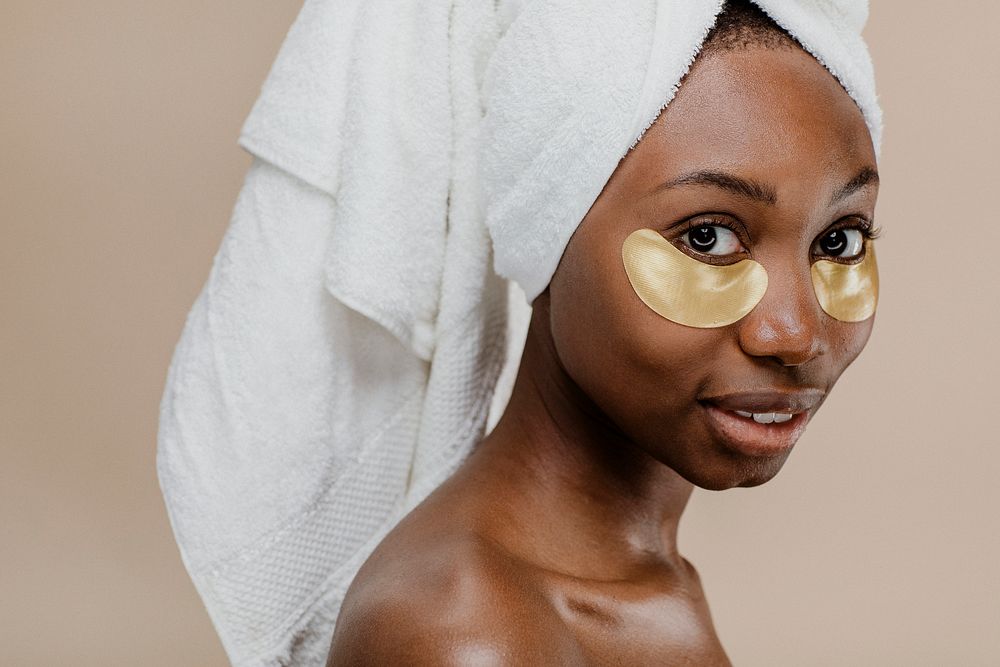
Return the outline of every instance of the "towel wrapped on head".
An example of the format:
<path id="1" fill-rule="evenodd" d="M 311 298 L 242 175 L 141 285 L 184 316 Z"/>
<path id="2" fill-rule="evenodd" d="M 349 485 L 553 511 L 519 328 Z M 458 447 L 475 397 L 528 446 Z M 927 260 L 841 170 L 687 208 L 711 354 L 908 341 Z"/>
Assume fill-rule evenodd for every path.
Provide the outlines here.
<path id="1" fill-rule="evenodd" d="M 719 0 L 306 0 L 244 126 L 239 143 L 255 157 L 207 282 L 192 309 L 171 363 L 161 407 L 157 470 L 173 527 L 186 565 L 234 665 L 323 665 L 340 603 L 357 569 L 390 528 L 455 470 L 502 410 L 520 354 L 531 301 L 545 289 L 573 232 L 620 161 L 671 99 L 721 8 Z M 833 73 L 862 109 L 878 151 L 881 124 L 870 60 L 860 33 L 868 14 L 865 0 L 759 0 L 757 4 Z"/>

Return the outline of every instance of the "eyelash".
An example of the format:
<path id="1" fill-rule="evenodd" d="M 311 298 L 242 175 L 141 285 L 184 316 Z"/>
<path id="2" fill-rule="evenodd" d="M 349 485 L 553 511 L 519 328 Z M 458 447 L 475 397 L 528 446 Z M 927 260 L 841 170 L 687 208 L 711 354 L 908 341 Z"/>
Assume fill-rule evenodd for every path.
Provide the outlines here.
<path id="1" fill-rule="evenodd" d="M 707 226 L 717 226 L 726 228 L 733 232 L 740 240 L 741 244 L 748 246 L 751 240 L 745 228 L 740 224 L 736 224 L 732 221 L 724 218 L 707 218 L 702 215 L 686 220 L 681 223 L 673 230 L 672 237 L 679 238 L 694 229 Z"/>
<path id="2" fill-rule="evenodd" d="M 842 230 L 858 230 L 866 243 L 881 237 L 882 229 L 866 218 L 859 216 L 848 216 L 847 218 L 843 218 L 826 229 L 818 236 L 812 247 L 814 247 L 820 238 L 835 231 Z M 861 254 L 856 257 L 848 258 L 831 257 L 820 253 L 812 253 L 812 257 L 840 263 L 853 264 L 861 261 L 865 255 L 864 245 Z"/>
<path id="3" fill-rule="evenodd" d="M 867 240 L 874 240 L 880 237 L 882 233 L 882 229 L 867 219 L 856 216 L 846 219 L 842 219 L 822 232 L 817 238 L 819 238 L 834 231 L 848 229 L 855 229 L 861 232 L 862 236 Z"/>
<path id="4" fill-rule="evenodd" d="M 748 247 L 752 242 L 744 226 L 735 224 L 726 218 L 707 218 L 703 216 L 697 216 L 682 222 L 674 231 L 673 238 L 678 239 L 686 233 L 694 229 L 705 226 L 718 226 L 726 228 L 733 232 L 740 240 L 744 247 Z M 858 229 L 866 241 L 880 238 L 882 234 L 882 228 L 865 218 L 858 216 L 850 216 L 825 229 L 817 238 L 835 231 L 845 229 Z"/>

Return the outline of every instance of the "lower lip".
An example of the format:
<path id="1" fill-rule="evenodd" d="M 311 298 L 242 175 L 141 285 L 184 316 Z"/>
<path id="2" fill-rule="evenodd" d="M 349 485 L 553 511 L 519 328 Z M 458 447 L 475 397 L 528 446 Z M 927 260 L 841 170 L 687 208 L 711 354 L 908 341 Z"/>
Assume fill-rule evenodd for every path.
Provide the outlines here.
<path id="1" fill-rule="evenodd" d="M 797 413 L 788 421 L 781 423 L 761 424 L 750 418 L 745 418 L 711 404 L 703 404 L 712 429 L 723 441 L 728 448 L 744 455 L 754 457 L 771 457 L 787 453 L 794 445 L 807 425 L 807 413 Z"/>

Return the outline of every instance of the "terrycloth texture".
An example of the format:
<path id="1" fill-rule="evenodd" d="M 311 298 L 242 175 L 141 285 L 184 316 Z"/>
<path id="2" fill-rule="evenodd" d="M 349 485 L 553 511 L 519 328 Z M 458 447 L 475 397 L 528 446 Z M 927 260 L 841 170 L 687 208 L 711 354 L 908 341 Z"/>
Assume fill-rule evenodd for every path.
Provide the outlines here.
<path id="1" fill-rule="evenodd" d="M 719 10 L 722 0 L 307 0 L 244 127 L 240 142 L 255 157 L 206 285 L 192 308 L 170 369 L 161 407 L 158 472 L 181 553 L 234 665 L 323 665 L 340 602 L 357 569 L 387 531 L 455 469 L 501 411 L 526 328 L 528 302 L 545 288 L 570 236 L 620 160 L 670 100 Z M 859 35 L 868 7 L 858 0 L 761 0 L 759 4 L 835 73 L 862 108 L 878 148 L 880 124 L 868 54 Z"/>
<path id="2" fill-rule="evenodd" d="M 483 132 L 482 181 L 486 222 L 493 238 L 497 273 L 517 281 L 531 301 L 547 286 L 570 237 L 627 150 L 632 147 L 670 101 L 720 9 L 720 0 L 702 0 L 606 3 L 599 0 L 528 2 L 498 47 L 485 81 L 486 112 Z M 881 136 L 881 113 L 877 103 L 871 62 L 860 32 L 867 18 L 867 2 L 844 0 L 757 0 L 757 4 L 835 74 L 863 111 L 877 152 Z"/>
<path id="3" fill-rule="evenodd" d="M 436 471 L 420 481 L 425 488 L 440 481 L 458 461 L 457 446 L 479 436 L 488 399 L 465 390 L 470 385 L 491 391 L 504 337 L 501 300 L 486 300 L 472 311 L 457 313 L 444 301 L 441 315 L 448 328 L 438 348 L 446 353 L 431 365 L 417 357 L 381 326 L 334 299 L 324 287 L 324 265 L 337 205 L 329 195 L 257 158 L 252 164 L 208 281 L 190 313 L 170 371 L 162 404 L 159 461 L 160 479 L 184 561 L 203 598 L 234 665 L 323 664 L 339 602 L 354 573 L 402 505 L 420 434 L 438 444 Z M 483 237 L 475 245 L 485 255 L 488 247 Z"/>

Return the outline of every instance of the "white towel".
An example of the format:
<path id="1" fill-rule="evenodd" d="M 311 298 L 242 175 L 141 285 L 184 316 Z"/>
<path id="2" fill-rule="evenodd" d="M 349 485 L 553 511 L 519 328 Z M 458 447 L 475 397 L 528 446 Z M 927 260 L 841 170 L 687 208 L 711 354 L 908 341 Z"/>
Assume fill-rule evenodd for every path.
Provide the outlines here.
<path id="1" fill-rule="evenodd" d="M 719 10 L 722 0 L 306 0 L 243 129 L 240 144 L 255 156 L 207 283 L 191 310 L 170 368 L 161 407 L 157 473 L 184 561 L 234 665 L 323 665 L 341 599 L 358 568 L 385 533 L 456 468 L 502 410 L 526 329 L 529 303 L 546 285 L 570 236 L 619 161 L 670 100 Z M 878 148 L 880 119 L 868 55 L 860 36 L 868 6 L 861 0 L 761 0 L 758 4 L 834 72 L 860 105 Z"/>

